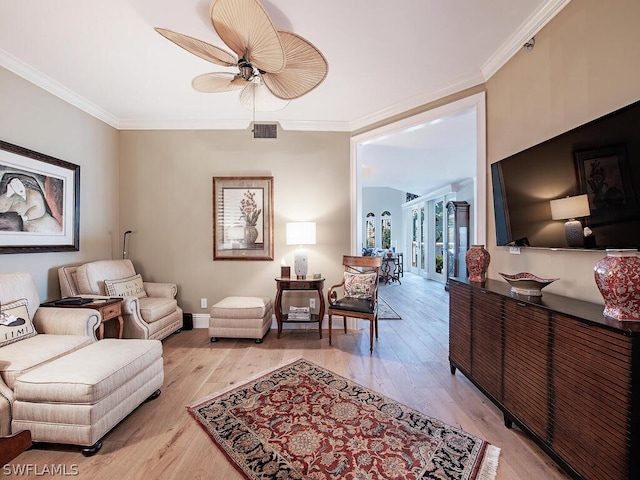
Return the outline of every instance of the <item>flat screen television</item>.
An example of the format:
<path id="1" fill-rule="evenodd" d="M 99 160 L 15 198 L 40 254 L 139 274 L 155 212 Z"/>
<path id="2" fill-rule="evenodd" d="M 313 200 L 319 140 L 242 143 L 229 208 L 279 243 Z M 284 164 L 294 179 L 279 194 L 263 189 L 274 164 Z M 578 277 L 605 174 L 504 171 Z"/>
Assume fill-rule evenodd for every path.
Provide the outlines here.
<path id="1" fill-rule="evenodd" d="M 491 169 L 497 244 L 549 248 L 569 248 L 565 231 L 565 220 L 553 220 L 551 212 L 550 200 L 587 194 L 590 214 L 577 219 L 590 235 L 580 240 L 580 245 L 571 248 L 586 248 L 595 249 L 640 248 L 640 105 L 639 101 L 490 165 Z"/>

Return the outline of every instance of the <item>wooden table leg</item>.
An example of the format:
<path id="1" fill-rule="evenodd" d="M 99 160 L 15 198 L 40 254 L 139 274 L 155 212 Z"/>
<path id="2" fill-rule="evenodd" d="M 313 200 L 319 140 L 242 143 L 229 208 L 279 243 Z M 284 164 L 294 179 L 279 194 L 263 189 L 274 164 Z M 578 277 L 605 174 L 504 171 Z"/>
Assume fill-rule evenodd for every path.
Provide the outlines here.
<path id="1" fill-rule="evenodd" d="M 124 323 L 122 315 L 121 315 L 117 317 L 119 325 L 118 328 L 118 339 L 122 339 L 123 337 L 123 331 Z"/>
<path id="2" fill-rule="evenodd" d="M 100 323 L 98 328 L 98 332 L 97 336 L 98 340 L 102 340 L 104 337 L 104 323 L 102 319 L 101 318 Z"/>
<path id="3" fill-rule="evenodd" d="M 282 321 L 282 314 L 281 307 L 282 293 L 283 293 L 281 289 L 278 289 L 276 295 L 275 300 L 274 311 L 276 318 L 278 327 L 277 330 L 277 339 L 279 339 L 281 335 L 283 322 Z"/>

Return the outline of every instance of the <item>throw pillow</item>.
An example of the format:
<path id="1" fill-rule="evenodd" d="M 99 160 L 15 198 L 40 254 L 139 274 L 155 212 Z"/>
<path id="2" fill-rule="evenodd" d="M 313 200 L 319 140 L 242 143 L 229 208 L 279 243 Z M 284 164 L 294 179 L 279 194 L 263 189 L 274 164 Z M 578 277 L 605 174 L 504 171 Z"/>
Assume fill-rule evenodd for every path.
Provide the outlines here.
<path id="1" fill-rule="evenodd" d="M 126 278 L 114 280 L 104 280 L 107 295 L 114 297 L 134 296 L 138 298 L 148 297 L 147 296 L 140 273 Z"/>
<path id="2" fill-rule="evenodd" d="M 377 277 L 376 273 L 353 273 L 345 272 L 344 274 L 345 284 L 344 282 L 345 297 L 364 299 L 370 299 L 375 288 Z"/>
<path id="3" fill-rule="evenodd" d="M 20 340 L 35 336 L 37 333 L 29 317 L 27 307 L 28 299 L 22 299 L 2 304 L 0 308 L 0 347 L 16 342 Z"/>

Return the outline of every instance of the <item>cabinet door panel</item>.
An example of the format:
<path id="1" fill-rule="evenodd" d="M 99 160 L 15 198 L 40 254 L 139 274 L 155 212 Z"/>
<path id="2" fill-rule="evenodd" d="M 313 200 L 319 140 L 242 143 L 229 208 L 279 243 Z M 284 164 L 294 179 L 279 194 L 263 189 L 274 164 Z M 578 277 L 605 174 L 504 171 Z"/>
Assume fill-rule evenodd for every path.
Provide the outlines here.
<path id="1" fill-rule="evenodd" d="M 454 281 L 450 283 L 450 302 L 449 335 L 449 354 L 450 360 L 456 363 L 465 374 L 470 374 L 471 370 L 471 291 L 469 287 Z"/>
<path id="2" fill-rule="evenodd" d="M 629 337 L 583 324 L 570 317 L 555 313 L 553 317 L 552 362 L 552 387 L 554 392 L 552 442 L 553 449 L 586 478 L 619 479 L 627 478 L 627 469 L 631 434 L 628 430 L 631 412 L 631 361 L 632 343 Z"/>
<path id="3" fill-rule="evenodd" d="M 472 365 L 471 370 L 473 378 L 491 395 L 497 400 L 501 400 L 502 394 L 502 297 L 483 290 L 475 290 L 472 295 Z"/>
<path id="4" fill-rule="evenodd" d="M 549 312 L 538 308 L 519 304 L 515 301 L 505 300 L 504 336 L 505 340 L 504 379 L 504 405 L 523 423 L 542 439 L 548 439 L 549 417 L 549 377 L 548 366 L 549 344 Z"/>

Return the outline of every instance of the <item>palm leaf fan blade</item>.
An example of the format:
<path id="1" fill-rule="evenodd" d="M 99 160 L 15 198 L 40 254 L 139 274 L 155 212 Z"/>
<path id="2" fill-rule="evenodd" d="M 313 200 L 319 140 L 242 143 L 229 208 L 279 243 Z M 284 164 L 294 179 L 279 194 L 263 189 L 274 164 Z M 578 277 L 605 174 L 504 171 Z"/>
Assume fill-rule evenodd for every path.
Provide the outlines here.
<path id="1" fill-rule="evenodd" d="M 225 92 L 235 90 L 242 88 L 246 85 L 245 81 L 231 73 L 219 72 L 215 72 L 198 76 L 193 79 L 192 84 L 193 88 L 198 91 L 204 93 L 214 93 Z"/>
<path id="2" fill-rule="evenodd" d="M 265 73 L 261 76 L 265 84 L 276 97 L 287 100 L 298 98 L 314 89 L 325 79 L 328 72 L 328 64 L 321 52 L 313 45 L 303 38 L 293 33 L 279 32 L 286 54 L 286 69 L 277 73 Z"/>
<path id="3" fill-rule="evenodd" d="M 201 58 L 215 64 L 228 67 L 237 65 L 237 59 L 232 55 L 224 50 L 202 41 L 189 36 L 172 31 L 164 28 L 156 27 L 155 30 L 160 34 L 180 47 Z"/>
<path id="4" fill-rule="evenodd" d="M 280 72 L 285 66 L 285 52 L 276 29 L 267 13 L 257 0 L 214 0 L 211 6 L 210 13 L 214 29 L 226 45 L 241 58 L 244 58 L 260 70 L 268 72 Z"/>

